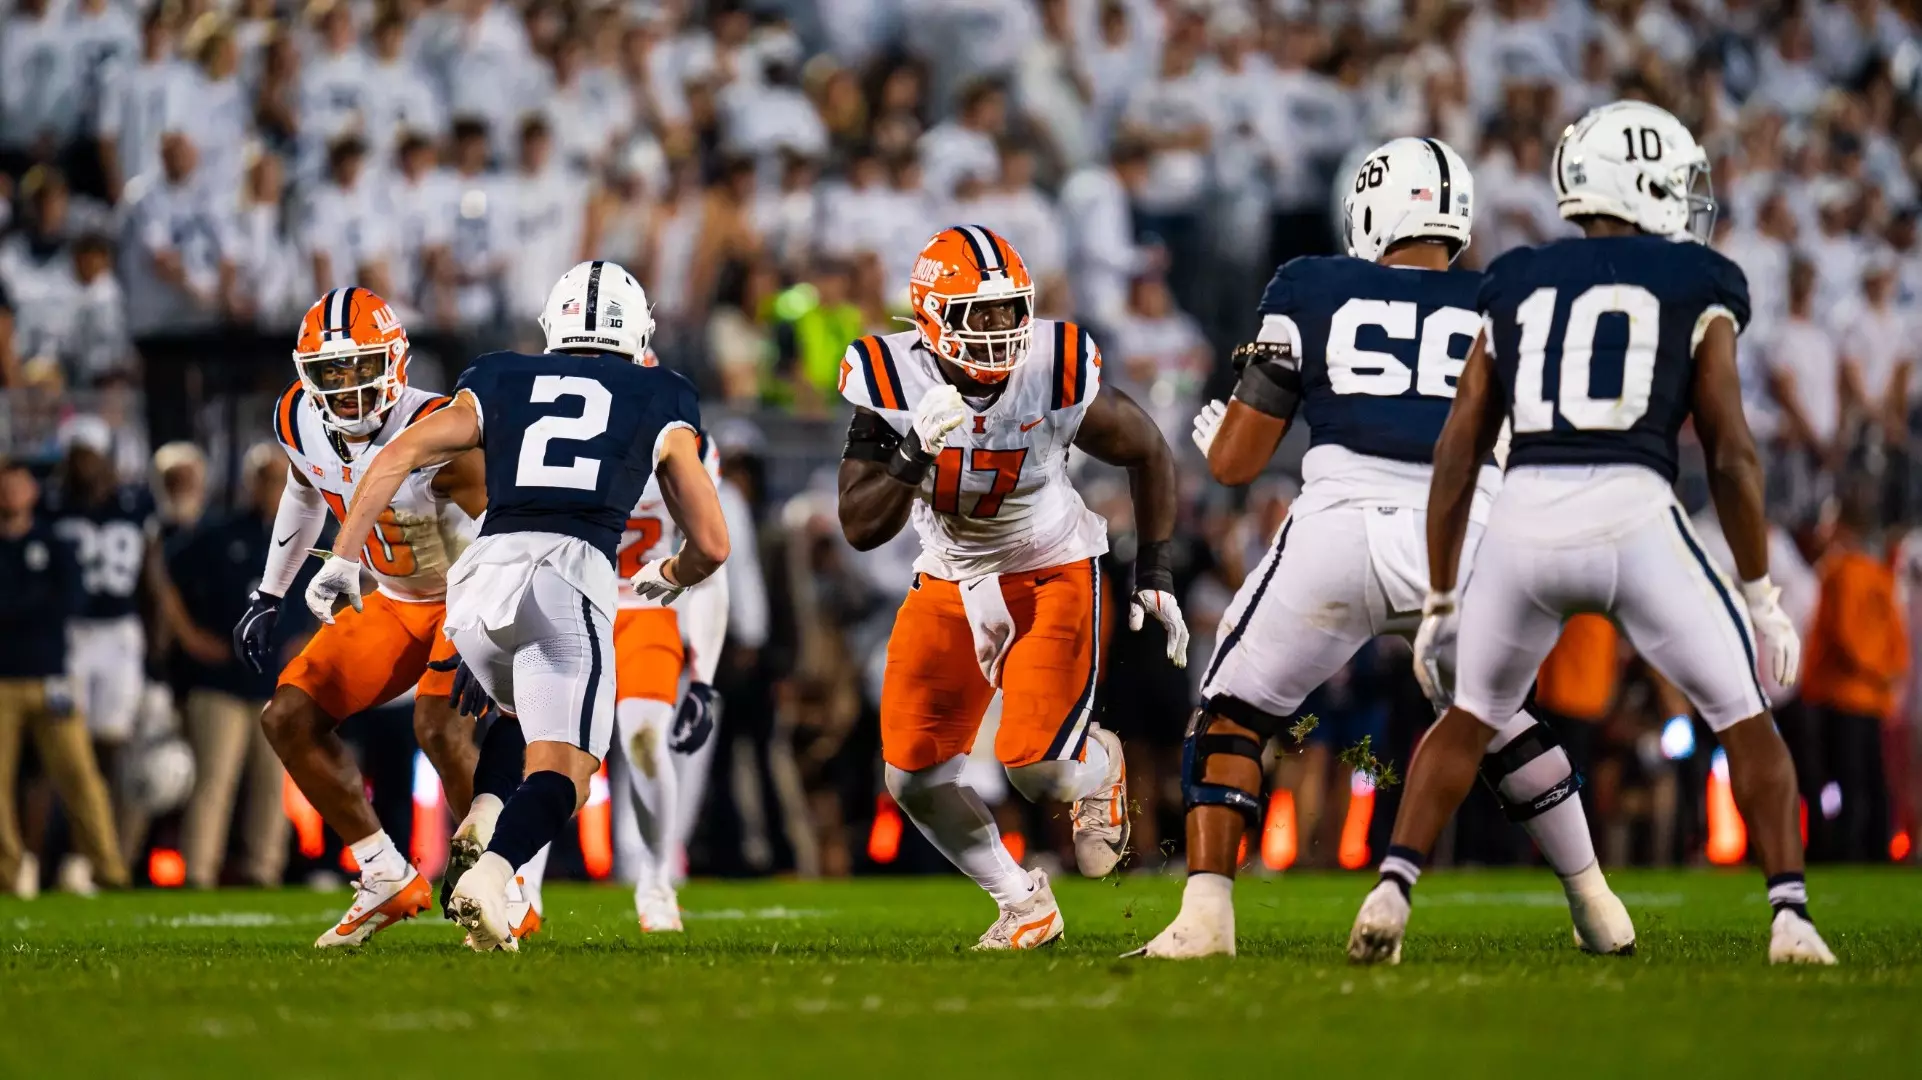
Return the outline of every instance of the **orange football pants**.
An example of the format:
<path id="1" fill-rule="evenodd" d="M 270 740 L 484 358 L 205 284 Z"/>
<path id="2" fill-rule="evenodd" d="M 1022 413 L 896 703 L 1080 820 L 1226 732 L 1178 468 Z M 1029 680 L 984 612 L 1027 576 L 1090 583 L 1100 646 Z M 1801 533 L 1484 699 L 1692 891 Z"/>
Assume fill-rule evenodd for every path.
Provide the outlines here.
<path id="1" fill-rule="evenodd" d="M 1558 641 L 1539 668 L 1534 699 L 1549 711 L 1573 719 L 1597 721 L 1605 717 L 1614 700 L 1619 676 L 1618 642 L 1620 633 L 1606 616 L 1580 613 L 1564 622 Z"/>
<path id="2" fill-rule="evenodd" d="M 456 650 L 441 632 L 446 606 L 440 602 L 405 602 L 377 592 L 364 596 L 363 610 L 341 609 L 332 625 L 323 625 L 281 673 L 277 685 L 293 685 L 308 694 L 326 714 L 338 721 L 388 702 L 413 685 L 420 696 L 451 697 L 454 673 L 429 670 L 427 665 L 456 655 Z"/>
<path id="3" fill-rule="evenodd" d="M 1080 757 L 1091 717 L 1098 661 L 1099 572 L 1093 559 L 1001 576 L 998 583 L 1017 630 L 1001 667 L 1003 705 L 995 746 L 996 760 L 1009 767 Z M 919 574 L 899 611 L 888 646 L 880 712 L 883 760 L 901 770 L 920 771 L 969 751 L 994 692 L 976 661 L 973 640 L 958 583 Z"/>
<path id="4" fill-rule="evenodd" d="M 614 644 L 616 660 L 616 700 L 643 698 L 673 705 L 678 701 L 679 682 L 685 658 L 676 612 L 670 608 L 623 608 L 618 611 L 614 627 Z"/>

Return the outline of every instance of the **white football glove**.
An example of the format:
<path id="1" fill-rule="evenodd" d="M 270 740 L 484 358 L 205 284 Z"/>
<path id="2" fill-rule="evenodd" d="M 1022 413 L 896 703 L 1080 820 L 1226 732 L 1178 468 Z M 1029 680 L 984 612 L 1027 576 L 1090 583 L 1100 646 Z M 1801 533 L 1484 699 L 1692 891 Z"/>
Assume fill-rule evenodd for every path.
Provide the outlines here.
<path id="1" fill-rule="evenodd" d="M 339 601 L 344 598 L 357 613 L 363 608 L 360 586 L 361 567 L 358 559 L 343 558 L 321 549 L 311 549 L 312 553 L 323 557 L 322 565 L 306 589 L 305 598 L 309 609 L 322 624 L 331 625 L 335 622 L 334 614 Z"/>
<path id="2" fill-rule="evenodd" d="M 964 421 L 968 411 L 959 390 L 950 384 L 944 382 L 929 389 L 921 398 L 915 409 L 914 429 L 924 450 L 930 454 L 938 454 L 945 446 L 947 435 Z"/>
<path id="3" fill-rule="evenodd" d="M 644 601 L 656 602 L 665 607 L 671 605 L 688 587 L 669 581 L 665 573 L 665 567 L 672 557 L 650 561 L 643 564 L 630 580 L 630 584 L 637 596 Z"/>
<path id="4" fill-rule="evenodd" d="M 1151 613 L 1165 627 L 1167 638 L 1166 656 L 1177 668 L 1186 668 L 1190 633 L 1176 599 L 1171 593 L 1149 589 L 1136 591 L 1131 599 L 1128 623 L 1130 631 L 1140 631 L 1145 624 L 1145 613 Z"/>
<path id="5" fill-rule="evenodd" d="M 1779 604 L 1781 591 L 1766 575 L 1760 579 L 1742 583 L 1741 588 L 1751 620 L 1765 650 L 1768 669 L 1778 684 L 1787 688 L 1795 683 L 1799 674 L 1801 642 L 1792 620 Z"/>
<path id="6" fill-rule="evenodd" d="M 1216 398 L 1205 404 L 1195 418 L 1193 424 L 1192 440 L 1205 456 L 1209 453 L 1212 444 L 1218 433 L 1225 416 L 1226 403 Z"/>
<path id="7" fill-rule="evenodd" d="M 1451 590 L 1446 592 L 1430 592 L 1423 602 L 1423 617 L 1413 644 L 1414 673 L 1423 692 L 1439 711 L 1452 703 L 1452 687 L 1459 622 L 1459 607 L 1456 593 Z"/>

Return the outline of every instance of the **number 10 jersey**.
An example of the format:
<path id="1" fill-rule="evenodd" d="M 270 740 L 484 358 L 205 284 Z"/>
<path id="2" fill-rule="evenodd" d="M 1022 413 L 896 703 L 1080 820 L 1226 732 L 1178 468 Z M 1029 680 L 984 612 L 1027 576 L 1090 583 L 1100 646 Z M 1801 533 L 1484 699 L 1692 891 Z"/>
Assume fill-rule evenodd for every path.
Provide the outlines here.
<path id="1" fill-rule="evenodd" d="M 1101 357 L 1089 334 L 1072 322 L 1036 319 L 1030 354 L 1007 378 L 1003 392 L 989 403 L 971 402 L 962 423 L 948 434 L 946 444 L 922 484 L 911 514 L 923 548 L 914 569 L 937 578 L 958 582 L 989 573 L 1011 573 L 1056 566 L 1106 553 L 1106 521 L 1087 509 L 1067 475 L 1069 451 L 1100 383 Z M 858 339 L 846 350 L 840 372 L 840 391 L 850 403 L 876 412 L 903 437 L 913 438 L 914 409 L 924 394 L 945 381 L 938 363 L 912 331 Z"/>

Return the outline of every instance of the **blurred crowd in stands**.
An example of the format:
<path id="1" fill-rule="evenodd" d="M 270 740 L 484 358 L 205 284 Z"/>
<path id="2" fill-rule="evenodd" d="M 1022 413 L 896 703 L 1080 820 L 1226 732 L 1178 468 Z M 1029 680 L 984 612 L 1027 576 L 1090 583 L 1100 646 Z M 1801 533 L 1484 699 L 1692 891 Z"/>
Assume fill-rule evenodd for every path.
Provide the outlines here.
<path id="1" fill-rule="evenodd" d="M 465 0 L 0 0 L 0 453 L 0 533 L 73 502 L 32 497 L 74 487 L 74 454 L 103 456 L 123 484 L 151 489 L 157 559 L 136 566 L 141 596 L 165 573 L 188 610 L 146 603 L 148 694 L 132 731 L 94 733 L 135 877 L 247 882 L 332 871 L 336 848 L 301 834 L 291 871 L 278 768 L 208 703 L 251 707 L 272 688 L 241 681 L 218 650 L 249 580 L 218 558 L 272 502 L 267 396 L 293 377 L 287 353 L 300 312 L 325 289 L 355 282 L 393 301 L 417 342 L 416 384 L 445 387 L 477 351 L 535 341 L 533 318 L 551 281 L 584 256 L 625 262 L 655 302 L 658 355 L 697 381 L 728 475 L 758 512 L 757 590 L 738 590 L 720 687 L 731 702 L 705 821 L 688 856 L 697 873 L 835 873 L 937 865 L 889 807 L 876 777 L 878 663 L 913 553 L 913 537 L 859 557 L 840 539 L 831 480 L 843 430 L 836 385 L 843 348 L 858 335 L 895 329 L 916 251 L 943 224 L 976 221 L 1008 236 L 1038 278 L 1040 314 L 1089 324 L 1107 356 L 1106 380 L 1147 406 L 1184 462 L 1179 577 L 1201 667 L 1221 608 L 1288 512 L 1299 434 L 1256 485 L 1231 492 L 1209 481 L 1186 436 L 1195 409 L 1228 388 L 1227 352 L 1252 333 L 1259 288 L 1281 260 L 1337 251 L 1337 189 L 1363 153 L 1390 136 L 1437 135 L 1470 160 L 1480 198 L 1468 265 L 1564 233 L 1547 167 L 1562 127 L 1589 107 L 1626 95 L 1660 102 L 1688 123 L 1713 158 L 1718 246 L 1746 271 L 1755 313 L 1740 342 L 1750 420 L 1768 460 L 1775 566 L 1809 643 L 1804 685 L 1777 695 L 1802 775 L 1814 858 L 1909 859 L 1918 819 L 1918 699 L 1909 682 L 1922 547 L 1908 533 L 1922 499 L 1915 386 L 1922 343 L 1922 4 L 1904 0 Z M 1582 765 L 1605 861 L 1668 863 L 1742 858 L 1709 735 L 1623 642 L 1620 675 L 1545 702 Z M 1382 851 L 1397 789 L 1373 786 L 1340 759 L 1365 736 L 1382 759 L 1401 763 L 1428 718 L 1399 643 L 1384 640 L 1312 701 L 1316 731 L 1275 754 L 1276 796 L 1257 862 L 1360 866 Z M 1137 793 L 1139 867 L 1180 860 L 1179 744 L 1193 689 L 1124 627 L 1107 652 L 1102 721 L 1125 734 Z M 0 873 L 18 872 L 9 822 L 45 864 L 73 846 L 28 724 L 0 708 L 0 804 Z M 417 786 L 406 721 L 372 715 L 352 723 L 392 834 L 434 834 L 431 773 Z M 1451 852 L 1458 862 L 1528 861 L 1487 801 L 1466 807 Z M 1110 520 L 1118 567 L 1134 545 L 1124 482 L 1086 464 L 1083 493 Z M 1009 801 L 1004 829 L 1036 860 L 1060 848 L 1066 821 Z M 51 633 L 0 603 L 0 637 Z M 1683 479 L 1683 500 L 1713 521 L 1697 479 Z M 193 847 L 179 876 L 152 855 Z M 1002 780 L 986 767 L 973 777 L 992 802 Z"/>

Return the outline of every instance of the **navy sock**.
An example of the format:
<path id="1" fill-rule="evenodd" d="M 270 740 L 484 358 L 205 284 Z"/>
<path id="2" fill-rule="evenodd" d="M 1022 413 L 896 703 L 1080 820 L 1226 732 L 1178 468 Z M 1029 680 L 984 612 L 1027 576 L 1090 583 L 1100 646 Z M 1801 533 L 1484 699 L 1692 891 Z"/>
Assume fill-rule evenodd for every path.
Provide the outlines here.
<path id="1" fill-rule="evenodd" d="M 1793 911 L 1804 920 L 1812 921 L 1807 910 L 1807 893 L 1804 874 L 1800 872 L 1789 872 L 1770 876 L 1766 879 L 1768 899 L 1773 913 L 1785 909 Z"/>
<path id="2" fill-rule="evenodd" d="M 1379 867 L 1380 879 L 1394 882 L 1405 897 L 1409 897 L 1422 872 L 1426 854 L 1405 846 L 1391 845 Z"/>
<path id="3" fill-rule="evenodd" d="M 498 819 L 488 851 L 499 855 L 516 869 L 527 862 L 544 846 L 554 840 L 575 812 L 576 789 L 573 781 L 563 773 L 544 769 L 528 776 L 508 799 Z"/>
<path id="4" fill-rule="evenodd" d="M 476 796 L 484 794 L 494 795 L 505 802 L 520 786 L 523 769 L 525 742 L 517 718 L 495 710 L 494 719 L 483 738 L 474 773 L 474 792 Z"/>

